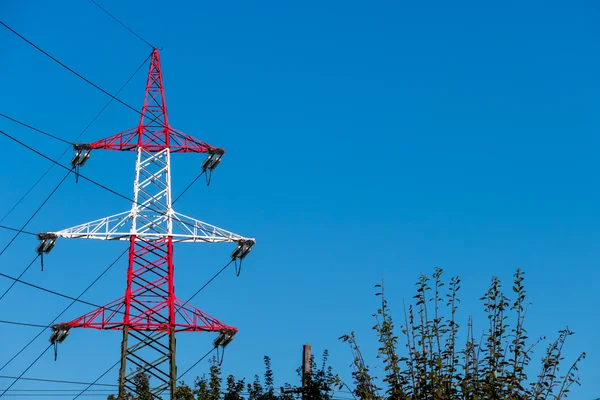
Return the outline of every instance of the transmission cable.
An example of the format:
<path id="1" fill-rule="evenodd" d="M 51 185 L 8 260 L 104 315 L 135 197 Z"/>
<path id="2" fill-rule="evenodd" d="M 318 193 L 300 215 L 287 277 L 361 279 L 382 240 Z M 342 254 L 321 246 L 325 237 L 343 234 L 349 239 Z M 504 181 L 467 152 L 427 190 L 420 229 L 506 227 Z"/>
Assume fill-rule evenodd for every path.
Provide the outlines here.
<path id="1" fill-rule="evenodd" d="M 155 48 L 155 47 L 127 26 L 113 15 L 95 1 L 93 0 L 89 0 L 105 13 L 135 36 L 146 44 L 153 49 Z"/>
<path id="2" fill-rule="evenodd" d="M 29 194 L 44 178 L 54 167 L 55 165 L 53 162 L 50 166 L 24 195 L 20 198 L 14 206 L 0 219 L 0 223 L 6 219 L 12 212 Z M 91 126 L 101 115 L 108 107 L 113 101 L 112 97 L 104 106 L 78 135 L 74 140 L 75 143 Z M 148 55 L 145 59 L 134 72 L 119 89 L 116 93 L 117 96 L 129 83 L 146 63 L 150 59 L 151 55 Z M 60 160 L 73 146 L 68 146 L 63 152 L 57 159 Z M 29 125 L 23 125 L 26 126 L 37 131 L 41 131 L 40 130 Z"/>
<path id="3" fill-rule="evenodd" d="M 186 193 L 188 189 L 190 189 L 193 184 L 207 171 L 205 170 L 203 170 L 186 188 L 182 191 L 172 203 L 173 206 L 181 196 L 182 197 L 185 193 Z"/>
<path id="4" fill-rule="evenodd" d="M 215 279 L 235 260 L 231 260 L 220 270 L 212 277 L 199 289 L 185 302 L 175 311 L 176 313 L 180 311 L 184 306 L 190 304 L 188 303 L 192 300 L 204 289 Z"/>
<path id="5" fill-rule="evenodd" d="M 29 286 L 42 291 L 67 299 L 71 300 L 98 308 L 105 308 L 96 304 L 78 299 L 71 296 L 66 295 L 59 292 L 36 285 L 11 276 L 0 272 L 0 276 L 9 279 L 27 286 Z"/>
<path id="6" fill-rule="evenodd" d="M 13 321 L 0 320 L 0 323 L 7 324 L 22 326 L 33 327 L 41 327 L 45 329 L 48 327 L 45 325 L 35 324 L 25 323 Z"/>
<path id="7" fill-rule="evenodd" d="M 43 207 L 50 199 L 58 189 L 64 182 L 71 172 L 69 169 L 67 173 L 63 178 L 41 204 L 21 228 L 13 237 L 0 253 L 0 257 L 5 252 L 27 226 Z"/>
<path id="8" fill-rule="evenodd" d="M 1 24 L 12 32 L 19 37 L 51 59 L 92 86 L 128 108 L 132 110 L 144 118 L 144 113 L 118 98 L 91 81 L 75 71 L 57 59 L 52 56 L 19 33 L 10 27 L 2 21 L 0 21 L 0 25 Z M 160 121 L 159 120 L 158 125 L 162 127 L 171 130 L 178 132 Z M 187 138 L 187 140 L 197 144 L 202 144 L 192 138 Z M 148 56 L 151 57 L 152 53 Z M 156 120 L 157 118 L 153 119 Z"/>
<path id="9" fill-rule="evenodd" d="M 57 59 L 41 48 L 29 40 L 12 28 L 2 21 L 0 21 L 0 24 L 42 53 L 57 63 L 61 66 L 98 90 L 107 95 L 116 101 L 137 113 L 138 114 L 142 115 L 144 114 L 132 106 L 113 95 L 101 87 L 94 83 L 65 64 Z M 161 122 L 161 126 L 165 127 L 164 126 Z"/>
<path id="10" fill-rule="evenodd" d="M 20 376 L 11 383 L 0 395 L 1 398 L 10 388 L 11 388 L 20 379 L 21 379 L 24 374 L 42 357 L 52 346 L 52 344 L 49 345 L 49 346 L 45 348 L 39 356 L 22 372 Z"/>
<path id="11" fill-rule="evenodd" d="M 29 264 L 21 273 L 4 292 L 0 297 L 1 301 L 5 296 L 12 288 L 28 270 L 40 256 L 38 253 L 34 258 Z"/>
<path id="12" fill-rule="evenodd" d="M 39 129 L 29 125 L 23 122 L 2 113 L 0 113 L 0 116 L 5 118 L 16 123 L 26 127 L 37 132 L 54 139 L 70 145 L 73 145 L 73 143 L 66 140 L 62 138 Z"/>
<path id="13" fill-rule="evenodd" d="M 12 231 L 14 231 L 30 235 L 37 236 L 37 234 L 32 232 L 26 231 L 21 229 L 9 227 L 4 225 L 0 225 L 0 228 Z"/>
<path id="14" fill-rule="evenodd" d="M 203 356 L 198 360 L 190 367 L 179 376 L 178 375 L 177 380 L 181 379 L 185 375 L 191 370 L 198 364 L 211 354 L 216 348 L 217 347 L 214 347 Z"/>
<path id="15" fill-rule="evenodd" d="M 129 249 L 127 248 L 97 277 L 75 298 L 71 298 L 55 292 L 49 291 L 50 293 L 59 295 L 61 297 L 65 297 L 69 298 L 73 301 L 58 315 L 41 331 L 26 345 L 9 360 L 5 364 L 0 367 L 0 371 L 2 370 L 9 364 L 19 355 L 26 349 L 43 333 L 44 333 L 46 328 L 51 326 L 66 312 L 77 302 L 84 302 L 80 298 L 101 278 L 126 254 Z M 47 289 L 39 287 L 20 281 L 20 282 L 37 288 L 44 291 L 48 291 Z"/>
<path id="16" fill-rule="evenodd" d="M 72 171 L 69 171 L 59 183 L 31 216 L 17 233 L 13 237 L 0 253 L 0 257 L 7 250 L 20 234 L 37 214 L 63 183 Z M 36 256 L 29 264 L 20 274 L 12 284 L 8 287 L 0 297 L 1 301 L 6 295 L 13 287 L 16 283 L 28 270 L 38 258 L 40 255 L 39 252 Z M 43 259 L 42 261 L 42 269 L 43 267 Z"/>
<path id="17" fill-rule="evenodd" d="M 33 381 L 46 382 L 55 383 L 70 384 L 85 385 L 89 385 L 89 382 L 72 381 L 62 380 L 47 379 L 37 378 L 29 378 L 21 377 L 20 380 L 27 381 Z M 114 384 L 104 384 L 96 383 L 95 386 L 118 387 L 118 385 Z M 17 379 L 17 376 L 12 376 L 0 375 L 0 379 Z"/>
<path id="18" fill-rule="evenodd" d="M 96 379 L 96 380 L 89 384 L 89 386 L 84 389 L 78 394 L 72 399 L 74 400 L 78 398 L 84 394 L 88 389 L 94 385 L 109 372 L 117 365 L 122 361 L 120 359 L 115 363 L 108 369 Z"/>
<path id="19" fill-rule="evenodd" d="M 52 322 L 45 327 L 27 344 L 0 368 L 0 370 L 4 369 L 8 365 L 26 349 L 49 327 L 68 310 L 77 302 L 81 302 L 86 303 L 79 299 L 103 276 L 115 265 L 128 250 L 129 249 L 125 249 L 95 280 L 85 289 L 81 292 L 77 298 L 72 299 L 72 301 L 58 316 L 54 318 Z M 16 378 L 9 388 L 21 378 L 26 371 L 24 371 L 20 376 Z"/>
<path id="20" fill-rule="evenodd" d="M 0 25 L 1 24 L 13 33 L 45 55 L 78 77 L 94 87 L 105 94 L 109 96 L 120 103 L 129 108 L 137 113 L 141 113 L 138 110 L 111 94 L 72 69 L 48 53 L 39 47 L 19 33 L 2 21 L 0 21 Z"/>
<path id="21" fill-rule="evenodd" d="M 1 134 L 33 152 L 50 161 L 60 167 L 67 170 L 71 171 L 69 167 L 66 166 L 46 155 L 28 145 L 24 143 L 12 136 L 1 130 L 0 129 L 0 134 Z M 134 201 L 128 197 L 113 190 L 104 185 L 97 182 L 79 173 L 79 177 L 112 193 L 129 201 Z"/>

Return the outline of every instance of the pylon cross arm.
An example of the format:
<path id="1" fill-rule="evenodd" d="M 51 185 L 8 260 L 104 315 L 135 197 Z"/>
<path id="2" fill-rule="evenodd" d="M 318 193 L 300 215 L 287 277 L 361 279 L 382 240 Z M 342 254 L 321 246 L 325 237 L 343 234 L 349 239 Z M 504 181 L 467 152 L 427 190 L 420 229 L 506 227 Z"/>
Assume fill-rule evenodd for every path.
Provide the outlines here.
<path id="1" fill-rule="evenodd" d="M 149 152 L 158 152 L 163 150 L 169 148 L 172 153 L 197 153 L 224 154 L 225 150 L 221 148 L 215 147 L 181 131 L 169 127 L 165 127 L 148 125 L 142 125 L 110 136 L 89 144 L 78 144 L 77 146 L 87 149 L 95 149 L 125 151 L 137 151 L 140 147 Z M 159 128 L 159 134 L 156 133 L 153 128 Z"/>
<path id="2" fill-rule="evenodd" d="M 58 231 L 46 233 L 63 238 L 72 238 L 104 240 L 119 240 L 128 241 L 132 235 L 143 240 L 157 240 L 166 236 L 171 236 L 174 242 L 203 242 L 212 243 L 235 242 L 254 242 L 253 238 L 247 238 L 185 215 L 173 211 L 170 216 L 158 213 L 127 211 Z M 164 228 L 164 222 L 170 219 L 172 223 L 172 233 L 163 232 Z M 135 215 L 138 222 L 135 233 L 131 228 L 131 222 Z"/>
<path id="3" fill-rule="evenodd" d="M 168 332 L 171 328 L 178 332 L 225 332 L 237 333 L 237 328 L 225 324 L 208 314 L 178 299 L 174 300 L 176 313 L 179 317 L 177 321 L 170 321 L 162 315 L 168 306 L 165 301 L 161 302 L 149 302 L 148 307 L 142 309 L 141 304 L 132 305 L 132 312 L 128 315 L 128 320 L 124 320 L 125 298 L 123 297 L 96 309 L 68 322 L 62 322 L 57 325 L 72 328 L 88 328 L 102 330 L 122 330 L 126 327 L 146 331 L 159 331 Z M 137 292 L 148 293 L 148 288 L 138 288 Z"/>
<path id="4" fill-rule="evenodd" d="M 242 236 L 225 230 L 212 225 L 176 212 L 174 212 L 172 220 L 173 224 L 173 232 L 181 232 L 179 237 L 173 236 L 173 241 L 190 242 L 209 242 L 213 243 L 226 242 L 254 242 L 254 238 L 247 238 Z"/>

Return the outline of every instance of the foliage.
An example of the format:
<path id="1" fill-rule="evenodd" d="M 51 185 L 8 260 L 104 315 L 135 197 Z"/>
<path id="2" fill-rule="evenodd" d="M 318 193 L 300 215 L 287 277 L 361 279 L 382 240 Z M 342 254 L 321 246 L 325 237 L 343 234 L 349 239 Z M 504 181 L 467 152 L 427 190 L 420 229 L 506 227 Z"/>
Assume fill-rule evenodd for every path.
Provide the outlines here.
<path id="1" fill-rule="evenodd" d="M 487 331 L 477 341 L 473 334 L 473 323 L 470 317 L 465 334 L 466 342 L 463 349 L 458 349 L 459 326 L 456 320 L 459 301 L 460 278 L 451 278 L 447 292 L 443 295 L 442 269 L 436 268 L 432 279 L 424 275 L 418 279 L 414 305 L 404 309 L 404 322 L 401 331 L 407 355 L 402 357 L 398 356 L 398 338 L 394 333 L 395 327 L 384 293 L 383 283 L 375 286 L 380 290 L 376 295 L 381 297 L 381 306 L 375 315 L 376 324 L 373 328 L 379 340 L 378 356 L 383 362 L 385 375 L 382 380 L 386 385 L 385 393 L 381 394 L 364 362 L 354 334 L 344 335 L 340 339 L 349 344 L 352 352 L 354 368 L 353 377 L 355 387 L 352 394 L 361 399 L 448 399 L 452 398 L 475 399 L 563 399 L 573 384 L 580 384 L 576 372 L 580 363 L 586 357 L 584 352 L 570 365 L 565 374 L 558 373 L 563 361 L 563 347 L 568 337 L 574 333 L 567 328 L 559 331 L 558 338 L 548 346 L 537 379 L 529 381 L 526 374 L 533 349 L 543 338 L 529 345 L 525 322 L 526 309 L 525 305 L 526 293 L 523 283 L 525 273 L 516 269 L 512 288 L 514 296 L 512 301 L 504 294 L 500 280 L 493 276 L 489 289 L 481 298 L 487 318 Z M 444 304 L 448 312 L 445 318 L 440 311 Z"/>

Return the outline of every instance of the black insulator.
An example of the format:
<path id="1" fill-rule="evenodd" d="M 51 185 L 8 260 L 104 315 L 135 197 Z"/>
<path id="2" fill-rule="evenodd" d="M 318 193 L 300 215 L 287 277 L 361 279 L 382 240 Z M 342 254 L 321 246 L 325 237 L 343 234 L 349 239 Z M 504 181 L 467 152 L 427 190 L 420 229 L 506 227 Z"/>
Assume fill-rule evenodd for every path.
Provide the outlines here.
<path id="1" fill-rule="evenodd" d="M 44 251 L 45 243 L 46 245 L 46 240 L 42 240 L 38 245 L 36 248 L 36 252 L 40 255 L 42 255 Z"/>
<path id="2" fill-rule="evenodd" d="M 205 159 L 201 166 L 204 170 L 210 169 L 210 166 L 212 162 L 214 156 L 212 153 L 210 156 Z"/>
<path id="3" fill-rule="evenodd" d="M 80 160 L 79 165 L 79 166 L 83 166 L 87 161 L 90 157 L 91 154 L 88 150 L 87 152 L 83 154 Z"/>
<path id="4" fill-rule="evenodd" d="M 72 157 L 71 164 L 73 168 L 79 165 L 80 155 L 81 157 L 81 151 L 77 151 L 73 158 Z"/>
<path id="5" fill-rule="evenodd" d="M 214 160 L 211 164 L 210 169 L 213 170 L 219 165 L 222 159 L 222 157 L 220 156 Z"/>
<path id="6" fill-rule="evenodd" d="M 233 330 L 222 330 L 219 334 L 219 336 L 215 339 L 213 343 L 215 347 L 221 347 L 223 348 L 227 346 L 233 339 L 233 338 L 237 332 Z"/>

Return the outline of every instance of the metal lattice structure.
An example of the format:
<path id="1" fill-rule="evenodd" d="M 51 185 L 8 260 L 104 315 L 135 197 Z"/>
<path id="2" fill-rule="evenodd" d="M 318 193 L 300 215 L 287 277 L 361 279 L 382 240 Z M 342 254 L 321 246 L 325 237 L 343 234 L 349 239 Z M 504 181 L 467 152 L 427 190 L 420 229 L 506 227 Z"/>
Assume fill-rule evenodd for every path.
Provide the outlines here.
<path id="1" fill-rule="evenodd" d="M 87 328 L 123 331 L 119 380 L 119 398 L 124 398 L 125 391 L 134 391 L 134 376 L 140 372 L 149 374 L 157 384 L 151 390 L 154 398 L 159 399 L 166 390 L 173 399 L 177 375 L 175 356 L 175 332 L 198 331 L 219 332 L 214 346 L 228 344 L 238 329 L 227 325 L 198 309 L 176 298 L 174 287 L 173 245 L 178 242 L 236 242 L 237 246 L 231 255 L 233 259 L 243 259 L 256 241 L 175 212 L 172 207 L 170 156 L 174 152 L 207 153 L 208 157 L 203 164 L 204 170 L 210 173 L 221 160 L 224 150 L 207 144 L 170 127 L 166 107 L 159 53 L 153 49 L 141 117 L 137 127 L 89 144 L 75 144 L 76 154 L 72 161 L 74 167 L 82 166 L 88 160 L 90 151 L 99 149 L 137 152 L 137 157 L 132 210 L 62 230 L 40 234 L 41 243 L 37 250 L 40 254 L 50 252 L 57 238 L 78 238 L 104 240 L 120 240 L 129 242 L 129 256 L 126 291 L 123 297 L 71 321 L 58 324 L 53 327 L 52 343 L 62 342 L 72 328 Z"/>

